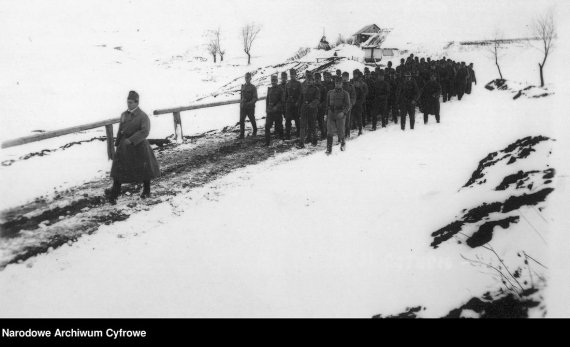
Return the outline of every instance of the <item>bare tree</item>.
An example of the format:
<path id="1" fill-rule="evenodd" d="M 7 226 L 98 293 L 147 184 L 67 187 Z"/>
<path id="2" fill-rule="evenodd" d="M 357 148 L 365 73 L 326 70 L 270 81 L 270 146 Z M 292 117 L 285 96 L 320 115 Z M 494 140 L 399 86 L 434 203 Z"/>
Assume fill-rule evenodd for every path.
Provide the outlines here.
<path id="1" fill-rule="evenodd" d="M 489 49 L 494 59 L 499 73 L 500 79 L 504 79 L 499 65 L 500 51 L 502 44 L 503 37 L 502 33 L 499 29 L 495 29 L 494 35 L 493 36 L 493 40 L 491 41 L 491 45 Z"/>
<path id="2" fill-rule="evenodd" d="M 536 38 L 540 40 L 541 46 L 540 48 L 543 54 L 543 58 L 542 63 L 538 62 L 540 73 L 541 88 L 544 86 L 544 80 L 543 69 L 547 59 L 550 53 L 553 48 L 553 39 L 556 38 L 556 27 L 554 21 L 554 15 L 551 9 L 544 14 L 536 18 L 533 27 L 533 33 Z"/>
<path id="3" fill-rule="evenodd" d="M 218 29 L 213 32 L 214 38 L 215 36 L 215 41 L 217 49 L 217 51 L 220 56 L 220 59 L 223 63 L 224 56 L 226 52 L 225 50 L 221 48 L 220 38 L 221 36 L 221 31 L 219 27 L 218 28 Z"/>
<path id="4" fill-rule="evenodd" d="M 248 66 L 251 61 L 251 53 L 250 55 L 252 45 L 255 40 L 261 29 L 261 26 L 254 23 L 250 23 L 242 27 L 243 48 L 248 57 Z"/>
<path id="5" fill-rule="evenodd" d="M 207 49 L 210 55 L 211 54 L 213 57 L 214 63 L 218 62 L 217 61 L 217 55 L 218 51 L 217 46 L 215 40 L 211 40 L 207 45 Z"/>

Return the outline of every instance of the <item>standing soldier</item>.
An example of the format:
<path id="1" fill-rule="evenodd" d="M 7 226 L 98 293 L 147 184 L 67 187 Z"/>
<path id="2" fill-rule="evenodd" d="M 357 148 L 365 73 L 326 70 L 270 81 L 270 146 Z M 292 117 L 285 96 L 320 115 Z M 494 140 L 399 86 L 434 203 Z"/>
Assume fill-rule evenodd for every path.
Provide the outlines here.
<path id="1" fill-rule="evenodd" d="M 304 141 L 311 142 L 313 146 L 317 146 L 316 125 L 316 115 L 317 115 L 320 97 L 320 90 L 314 83 L 314 78 L 312 73 L 307 73 L 306 85 L 303 89 L 301 98 L 300 121 L 301 125 L 300 132 L 300 136 L 298 140 L 297 148 L 304 148 Z"/>
<path id="2" fill-rule="evenodd" d="M 398 88 L 399 82 L 399 78 L 393 70 L 390 75 L 389 81 L 390 85 L 390 94 L 388 100 L 388 112 L 390 112 L 392 116 L 392 121 L 396 124 L 398 124 L 399 111 L 398 110 L 398 101 L 396 96 Z"/>
<path id="3" fill-rule="evenodd" d="M 468 66 L 469 78 L 466 89 L 466 93 L 469 94 L 471 93 L 472 89 L 472 85 L 473 83 L 477 84 L 477 82 L 474 70 L 473 69 L 473 63 L 470 63 Z"/>
<path id="4" fill-rule="evenodd" d="M 423 116 L 424 120 L 424 124 L 427 124 L 429 114 L 435 115 L 437 123 L 440 123 L 440 110 L 439 97 L 441 93 L 441 85 L 437 81 L 437 77 L 434 72 L 430 77 L 430 81 L 425 85 L 422 92 Z"/>
<path id="5" fill-rule="evenodd" d="M 139 95 L 134 91 L 130 91 L 128 95 L 127 102 L 128 110 L 121 114 L 120 123 L 115 144 L 117 148 L 113 160 L 110 175 L 113 179 L 113 187 L 105 192 L 110 203 L 115 206 L 117 199 L 121 192 L 121 183 L 138 183 L 143 182 L 143 191 L 140 197 L 144 199 L 150 197 L 150 180 L 156 177 L 160 176 L 160 168 L 148 141 L 147 137 L 150 131 L 150 120 L 146 113 L 141 110 L 138 106 L 139 102 Z"/>
<path id="6" fill-rule="evenodd" d="M 286 110 L 285 133 L 285 139 L 290 140 L 291 138 L 291 122 L 294 121 L 296 129 L 297 138 L 300 134 L 299 117 L 299 105 L 301 94 L 301 84 L 296 78 L 296 69 L 290 69 L 290 80 L 286 86 Z"/>
<path id="7" fill-rule="evenodd" d="M 241 86 L 240 118 L 240 132 L 239 139 L 243 139 L 245 130 L 245 120 L 246 116 L 250 120 L 253 130 L 253 136 L 256 136 L 257 132 L 257 127 L 255 117 L 255 104 L 258 98 L 257 89 L 251 82 L 251 73 L 247 72 L 245 75 L 245 79 L 246 83 Z"/>
<path id="8" fill-rule="evenodd" d="M 442 100 L 444 103 L 447 102 L 449 96 L 450 98 L 450 89 L 449 82 L 450 84 L 449 72 L 447 68 L 446 67 L 446 63 L 444 62 L 440 62 L 437 68 L 440 82 L 442 90 Z"/>
<path id="9" fill-rule="evenodd" d="M 266 112 L 265 135 L 265 145 L 269 147 L 271 140 L 271 128 L 274 122 L 275 124 L 275 131 L 278 135 L 280 139 L 283 139 L 283 125 L 282 120 L 283 108 L 285 101 L 285 93 L 282 88 L 278 84 L 278 80 L 277 75 L 271 75 L 271 87 L 268 88 L 266 102 Z"/>
<path id="10" fill-rule="evenodd" d="M 341 78 L 336 77 L 335 82 L 335 89 L 327 93 L 327 108 L 328 112 L 327 117 L 327 147 L 326 154 L 328 155 L 332 153 L 333 136 L 338 134 L 338 139 L 341 144 L 341 151 L 345 151 L 345 137 L 344 133 L 346 116 L 350 109 L 351 105 L 349 93 L 343 89 L 343 82 Z"/>
<path id="11" fill-rule="evenodd" d="M 351 114 L 351 118 L 352 124 L 351 128 L 358 128 L 358 135 L 362 135 L 363 119 L 364 104 L 366 93 L 366 85 L 360 76 L 360 73 L 356 70 L 354 73 L 354 84 L 353 84 L 355 91 L 355 102 L 352 109 Z"/>
<path id="12" fill-rule="evenodd" d="M 348 111 L 346 115 L 345 126 L 345 135 L 346 137 L 350 137 L 351 124 L 351 110 L 355 103 L 356 99 L 356 92 L 354 87 L 349 81 L 349 73 L 345 71 L 342 74 L 343 85 L 343 89 L 349 93 L 351 106 Z"/>
<path id="13" fill-rule="evenodd" d="M 400 74 L 402 76 L 406 69 L 405 65 L 405 61 L 404 58 L 401 58 L 400 63 L 400 65 L 396 67 L 396 72 Z"/>
<path id="14" fill-rule="evenodd" d="M 281 71 L 281 78 L 279 86 L 282 90 L 283 92 L 283 96 L 286 100 L 286 90 L 288 77 L 287 76 L 287 72 L 283 71 L 282 73 Z M 282 106 L 282 113 L 281 128 L 283 128 L 283 119 L 285 119 L 286 113 L 286 103 L 284 102 Z"/>
<path id="15" fill-rule="evenodd" d="M 398 95 L 400 103 L 401 129 L 405 131 L 406 115 L 409 115 L 410 119 L 410 127 L 413 131 L 415 123 L 415 107 L 417 103 L 419 96 L 419 89 L 416 83 L 412 78 L 410 72 L 406 72 L 404 75 L 405 79 L 400 87 Z"/>
<path id="16" fill-rule="evenodd" d="M 461 100 L 465 92 L 466 84 L 467 86 L 467 79 L 469 75 L 469 72 L 468 72 L 464 62 L 460 62 L 462 63 L 457 71 L 455 78 L 455 82 L 458 99 L 459 100 Z"/>
<path id="17" fill-rule="evenodd" d="M 315 73 L 315 84 L 319 89 L 320 93 L 318 110 L 317 113 L 317 121 L 320 133 L 321 140 L 324 140 L 326 137 L 326 126 L 325 122 L 326 104 L 326 98 L 328 91 L 326 86 L 321 80 L 321 73 Z M 325 75 L 326 77 L 326 72 Z"/>
<path id="18" fill-rule="evenodd" d="M 377 79 L 374 86 L 375 95 L 374 98 L 374 109 L 372 123 L 372 130 L 376 130 L 377 124 L 377 119 L 378 115 L 380 115 L 382 127 L 386 127 L 388 119 L 387 114 L 387 106 L 388 100 L 390 93 L 390 84 L 384 80 L 384 71 L 380 70 L 377 75 Z"/>
<path id="19" fill-rule="evenodd" d="M 446 77 L 446 86 L 441 88 L 443 89 L 441 90 L 447 89 L 447 101 L 450 101 L 454 94 L 454 90 L 455 88 L 454 83 L 455 77 L 455 73 L 452 62 L 449 59 L 444 61 L 444 65 L 443 66 L 446 72 L 444 74 Z"/>
<path id="20" fill-rule="evenodd" d="M 393 73 L 395 73 L 395 69 L 392 66 L 392 62 L 390 61 L 388 61 L 387 66 L 385 70 L 385 75 L 388 76 Z"/>
<path id="21" fill-rule="evenodd" d="M 375 81 L 372 75 L 366 66 L 365 71 L 364 82 L 366 83 L 368 90 L 366 97 L 365 104 L 365 110 L 363 116 L 363 126 L 365 126 L 369 120 L 370 122 L 372 118 L 372 113 L 374 93 L 374 85 Z"/>
<path id="22" fill-rule="evenodd" d="M 335 82 L 333 81 L 331 73 L 327 71 L 326 71 L 323 73 L 324 77 L 324 86 L 326 87 L 327 93 L 335 88 Z"/>

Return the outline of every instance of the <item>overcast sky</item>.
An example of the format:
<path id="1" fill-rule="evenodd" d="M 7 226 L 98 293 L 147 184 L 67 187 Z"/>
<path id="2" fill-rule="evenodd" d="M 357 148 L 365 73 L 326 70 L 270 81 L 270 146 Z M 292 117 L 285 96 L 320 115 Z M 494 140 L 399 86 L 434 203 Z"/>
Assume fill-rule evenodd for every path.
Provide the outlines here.
<path id="1" fill-rule="evenodd" d="M 552 0 L 479 0 L 475 1 L 441 0 L 357 0 L 353 1 L 331 0 L 214 0 L 198 1 L 180 0 L 176 1 L 132 0 L 52 0 L 0 0 L 0 28 L 3 33 L 0 43 L 9 47 L 22 40 L 40 40 L 71 44 L 95 33 L 118 31 L 124 34 L 127 41 L 139 29 L 138 35 L 153 42 L 164 50 L 186 45 L 199 44 L 204 31 L 220 26 L 229 50 L 239 50 L 239 28 L 245 23 L 254 21 L 264 26 L 257 44 L 265 49 L 294 51 L 301 46 L 315 46 L 324 28 L 330 41 L 334 41 L 339 33 L 348 36 L 366 24 L 375 23 L 382 27 L 392 27 L 414 42 L 429 40 L 436 41 L 467 40 L 489 38 L 496 27 L 500 28 L 507 37 L 529 36 L 528 25 L 536 14 L 553 7 L 556 11 L 569 2 Z"/>

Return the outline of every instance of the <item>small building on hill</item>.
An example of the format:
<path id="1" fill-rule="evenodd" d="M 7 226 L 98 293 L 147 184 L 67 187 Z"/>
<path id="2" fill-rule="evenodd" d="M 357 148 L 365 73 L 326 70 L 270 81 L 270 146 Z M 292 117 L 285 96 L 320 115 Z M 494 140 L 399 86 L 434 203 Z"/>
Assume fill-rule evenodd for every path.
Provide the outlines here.
<path id="1" fill-rule="evenodd" d="M 372 63 L 379 61 L 385 56 L 392 58 L 398 49 L 390 47 L 385 47 L 383 44 L 389 31 L 390 30 L 385 29 L 381 29 L 379 33 L 374 34 L 369 37 L 369 39 L 360 45 L 361 48 L 364 52 L 364 58 L 365 62 Z"/>

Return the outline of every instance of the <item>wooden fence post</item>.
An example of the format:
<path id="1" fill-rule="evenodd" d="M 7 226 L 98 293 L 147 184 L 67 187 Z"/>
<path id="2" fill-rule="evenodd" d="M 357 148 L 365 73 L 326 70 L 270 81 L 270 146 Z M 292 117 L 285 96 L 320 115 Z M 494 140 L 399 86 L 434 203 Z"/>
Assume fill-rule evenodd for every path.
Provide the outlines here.
<path id="1" fill-rule="evenodd" d="M 183 137 L 182 124 L 179 110 L 178 112 L 173 112 L 174 133 L 174 137 L 175 141 L 179 142 L 183 142 Z M 178 138 L 178 133 L 180 133 L 180 138 Z"/>
<path id="2" fill-rule="evenodd" d="M 107 124 L 109 125 L 105 125 L 106 134 L 107 138 L 107 147 L 108 159 L 111 160 L 113 159 L 115 152 L 114 142 L 113 133 L 113 125 L 111 124 Z"/>

